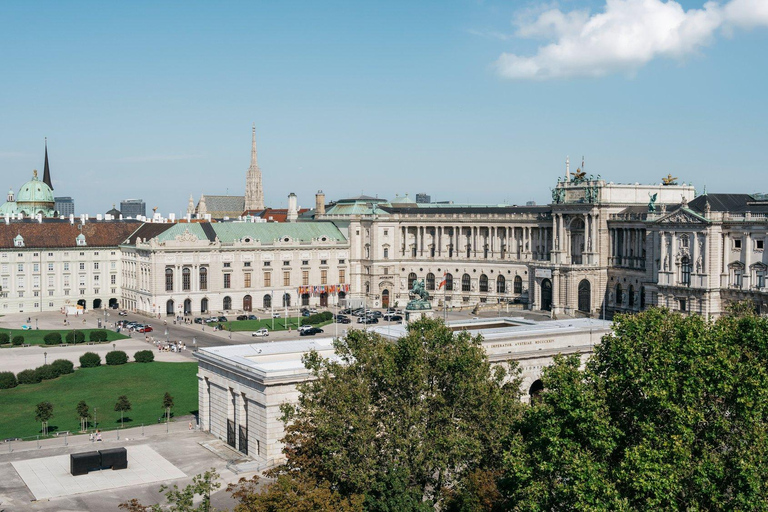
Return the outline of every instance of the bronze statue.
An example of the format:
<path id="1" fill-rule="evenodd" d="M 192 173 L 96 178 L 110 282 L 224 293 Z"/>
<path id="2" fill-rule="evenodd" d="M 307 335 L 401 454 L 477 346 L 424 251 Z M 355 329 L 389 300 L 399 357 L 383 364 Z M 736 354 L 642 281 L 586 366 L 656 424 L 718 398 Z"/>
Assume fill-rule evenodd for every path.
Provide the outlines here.
<path id="1" fill-rule="evenodd" d="M 677 177 L 672 177 L 670 173 L 666 178 L 662 178 L 662 182 L 664 186 L 677 185 Z"/>

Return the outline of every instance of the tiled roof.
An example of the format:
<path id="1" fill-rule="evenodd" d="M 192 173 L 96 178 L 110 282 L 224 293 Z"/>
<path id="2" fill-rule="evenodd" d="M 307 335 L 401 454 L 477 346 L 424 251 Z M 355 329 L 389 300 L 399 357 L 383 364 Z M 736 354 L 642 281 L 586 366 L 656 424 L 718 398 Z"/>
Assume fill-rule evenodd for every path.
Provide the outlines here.
<path id="1" fill-rule="evenodd" d="M 304 242 L 308 242 L 325 236 L 332 241 L 343 241 L 347 239 L 332 222 L 273 223 L 226 222 L 220 223 L 175 224 L 157 236 L 158 241 L 162 242 L 173 239 L 187 230 L 199 238 L 211 240 L 217 238 L 223 243 L 228 244 L 248 237 L 266 244 L 278 239 L 285 237 Z M 213 236 L 205 231 L 213 232 Z"/>
<path id="2" fill-rule="evenodd" d="M 87 247 L 117 247 L 142 225 L 136 220 L 86 222 L 83 226 L 77 223 L 71 225 L 68 220 L 50 219 L 40 223 L 32 220 L 18 221 L 12 221 L 8 224 L 0 223 L 0 249 L 14 248 L 13 239 L 18 235 L 23 236 L 25 248 L 55 248 L 76 247 L 76 237 L 82 233 L 85 237 Z"/>
<path id="3" fill-rule="evenodd" d="M 134 245 L 137 239 L 147 240 L 155 237 L 173 226 L 173 224 L 157 223 L 144 223 L 128 237 L 127 244 L 130 245 Z"/>
<path id="4" fill-rule="evenodd" d="M 236 218 L 242 214 L 245 208 L 245 200 L 244 196 L 234 196 L 204 195 L 206 212 L 214 218 L 221 218 L 225 217 Z"/>
<path id="5" fill-rule="evenodd" d="M 262 218 L 269 221 L 278 222 L 287 222 L 288 209 L 279 209 L 267 208 L 263 210 L 248 210 L 244 212 L 244 215 L 249 215 L 253 217 Z M 310 210 L 305 208 L 298 210 L 298 216 Z"/>
<path id="6" fill-rule="evenodd" d="M 748 194 L 705 194 L 697 197 L 689 202 L 689 208 L 704 212 L 708 202 L 711 211 L 726 212 L 736 212 L 749 210 L 748 202 L 753 201 L 753 197 Z"/>

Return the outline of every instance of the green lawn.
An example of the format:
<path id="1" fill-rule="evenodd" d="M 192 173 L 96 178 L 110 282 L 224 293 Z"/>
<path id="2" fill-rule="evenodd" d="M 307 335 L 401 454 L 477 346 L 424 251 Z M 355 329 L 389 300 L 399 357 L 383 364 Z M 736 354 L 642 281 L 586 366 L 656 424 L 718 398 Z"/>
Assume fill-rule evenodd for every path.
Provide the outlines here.
<path id="1" fill-rule="evenodd" d="M 9 333 L 10 339 L 13 339 L 14 336 L 20 335 L 24 337 L 24 343 L 33 345 L 44 344 L 43 337 L 50 332 L 60 332 L 63 342 L 66 342 L 66 335 L 74 329 L 52 330 L 33 330 L 11 329 L 0 329 L 0 332 Z M 127 336 L 105 328 L 107 335 L 107 341 L 113 341 L 127 338 Z M 75 329 L 76 330 L 85 334 L 85 344 L 89 341 L 90 332 L 97 329 Z M 8 348 L 11 344 L 1 345 Z"/>
<path id="2" fill-rule="evenodd" d="M 132 410 L 126 413 L 126 427 L 157 423 L 157 418 L 163 414 L 162 401 L 165 391 L 170 392 L 174 399 L 175 405 L 172 411 L 176 417 L 186 415 L 198 410 L 197 363 L 175 363 L 154 362 L 150 363 L 129 363 L 125 365 L 80 369 L 71 374 L 37 384 L 21 385 L 15 388 L 0 391 L 0 439 L 35 436 L 40 433 L 41 425 L 35 421 L 35 406 L 46 399 L 54 405 L 54 417 L 49 422 L 49 431 L 79 431 L 79 420 L 76 413 L 76 404 L 84 399 L 93 412 L 95 407 L 98 427 L 105 430 L 120 426 L 120 413 L 113 410 L 119 395 L 126 395 L 132 405 Z"/>
<path id="3" fill-rule="evenodd" d="M 286 322 L 294 331 L 299 326 L 297 317 L 292 317 L 287 319 L 281 318 L 274 319 L 274 327 L 273 329 L 272 319 L 234 321 L 222 323 L 223 327 L 234 332 L 243 331 L 255 331 L 259 329 L 265 328 L 271 331 L 278 331 L 287 330 Z M 321 327 L 334 322 L 331 321 L 312 324 L 317 327 Z M 306 325 L 303 318 L 302 319 L 302 325 Z"/>

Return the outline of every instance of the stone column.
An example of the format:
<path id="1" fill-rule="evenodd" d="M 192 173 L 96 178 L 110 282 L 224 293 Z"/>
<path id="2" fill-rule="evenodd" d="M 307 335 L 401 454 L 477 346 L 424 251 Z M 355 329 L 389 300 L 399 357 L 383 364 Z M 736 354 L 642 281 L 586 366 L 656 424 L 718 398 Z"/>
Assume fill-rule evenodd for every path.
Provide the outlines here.
<path id="1" fill-rule="evenodd" d="M 751 288 L 752 284 L 750 267 L 752 258 L 752 243 L 751 232 L 747 231 L 744 234 L 744 242 L 742 248 L 742 252 L 744 255 L 744 264 L 745 266 L 742 278 L 742 288 L 747 290 Z"/>

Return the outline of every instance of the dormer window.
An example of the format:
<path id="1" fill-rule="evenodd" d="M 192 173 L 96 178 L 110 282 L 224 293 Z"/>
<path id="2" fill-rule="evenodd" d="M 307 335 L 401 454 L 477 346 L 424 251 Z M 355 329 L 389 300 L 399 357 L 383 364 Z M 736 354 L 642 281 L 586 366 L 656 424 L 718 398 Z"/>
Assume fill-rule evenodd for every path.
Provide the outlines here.
<path id="1" fill-rule="evenodd" d="M 76 237 L 76 245 L 79 246 L 86 246 L 86 241 L 85 237 L 82 233 Z"/>
<path id="2" fill-rule="evenodd" d="M 243 239 L 243 242 L 245 243 L 249 243 L 253 240 L 249 237 L 247 237 Z"/>
<path id="3" fill-rule="evenodd" d="M 15 237 L 14 240 L 14 246 L 17 247 L 24 247 L 24 242 L 23 238 L 20 234 Z"/>

